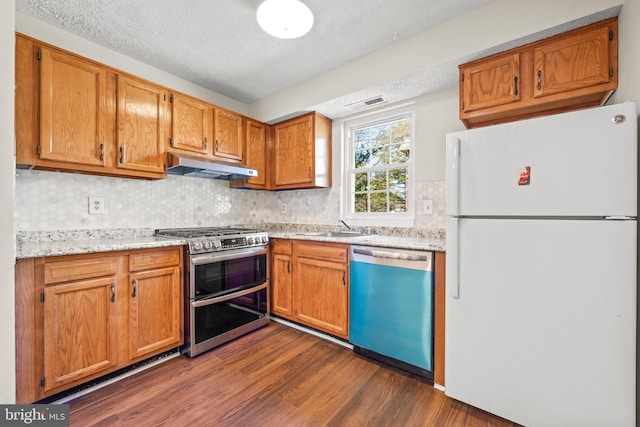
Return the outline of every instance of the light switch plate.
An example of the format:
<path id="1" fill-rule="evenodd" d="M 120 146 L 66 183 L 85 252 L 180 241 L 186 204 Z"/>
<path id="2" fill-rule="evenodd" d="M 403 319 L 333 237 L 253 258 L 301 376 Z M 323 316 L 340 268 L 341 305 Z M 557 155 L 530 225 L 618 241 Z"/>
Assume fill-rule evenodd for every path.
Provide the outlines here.
<path id="1" fill-rule="evenodd" d="M 433 200 L 428 199 L 424 199 L 423 202 L 423 214 L 426 215 L 432 215 L 433 213 Z"/>

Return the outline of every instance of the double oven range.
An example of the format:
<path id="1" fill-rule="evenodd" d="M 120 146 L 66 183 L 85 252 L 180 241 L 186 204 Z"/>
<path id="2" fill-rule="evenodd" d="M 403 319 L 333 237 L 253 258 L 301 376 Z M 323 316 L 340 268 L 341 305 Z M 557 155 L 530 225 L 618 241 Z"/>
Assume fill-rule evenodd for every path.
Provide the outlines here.
<path id="1" fill-rule="evenodd" d="M 182 350 L 183 354 L 192 357 L 269 323 L 268 278 L 268 236 L 266 232 L 258 230 L 231 228 L 191 228 L 187 229 L 160 229 L 155 231 L 155 236 L 178 237 L 186 240 L 184 270 L 185 296 L 185 344 Z"/>

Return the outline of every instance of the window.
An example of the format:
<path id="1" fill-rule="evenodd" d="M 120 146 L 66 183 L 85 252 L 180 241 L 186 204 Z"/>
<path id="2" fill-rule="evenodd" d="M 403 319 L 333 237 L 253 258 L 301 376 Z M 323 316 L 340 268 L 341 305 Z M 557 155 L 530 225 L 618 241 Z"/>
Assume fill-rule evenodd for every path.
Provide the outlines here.
<path id="1" fill-rule="evenodd" d="M 405 109 L 401 111 L 389 112 L 350 121 L 345 123 L 345 133 L 348 137 L 348 143 L 345 151 L 347 162 L 345 181 L 349 194 L 345 196 L 345 211 L 342 215 L 352 219 L 381 220 L 385 221 L 402 219 L 412 220 L 413 216 L 411 193 L 413 141 L 413 113 Z"/>

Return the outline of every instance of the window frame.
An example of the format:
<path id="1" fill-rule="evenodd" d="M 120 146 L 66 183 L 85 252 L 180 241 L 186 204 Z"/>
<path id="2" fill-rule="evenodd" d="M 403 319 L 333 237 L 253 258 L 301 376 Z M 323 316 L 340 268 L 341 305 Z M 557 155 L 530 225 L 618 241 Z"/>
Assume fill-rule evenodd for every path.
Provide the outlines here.
<path id="1" fill-rule="evenodd" d="M 343 168 L 341 204 L 340 214 L 342 219 L 355 225 L 390 226 L 401 226 L 408 227 L 414 225 L 415 213 L 415 147 L 416 135 L 414 103 L 411 104 L 379 110 L 375 112 L 345 119 L 342 123 L 343 148 L 342 159 Z M 354 201 L 354 184 L 351 178 L 356 168 L 354 164 L 355 146 L 353 135 L 356 128 L 370 127 L 391 122 L 403 119 L 408 119 L 411 131 L 409 142 L 409 161 L 397 165 L 407 166 L 406 194 L 407 202 L 407 212 L 357 213 L 353 211 Z M 367 169 L 373 171 L 376 167 Z M 390 165 L 392 170 L 394 165 Z"/>

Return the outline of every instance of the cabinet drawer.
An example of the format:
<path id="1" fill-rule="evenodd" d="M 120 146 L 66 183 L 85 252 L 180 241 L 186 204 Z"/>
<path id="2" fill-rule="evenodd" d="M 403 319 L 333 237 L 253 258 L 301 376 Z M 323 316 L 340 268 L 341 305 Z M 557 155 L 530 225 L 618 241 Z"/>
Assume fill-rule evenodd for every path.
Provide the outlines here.
<path id="1" fill-rule="evenodd" d="M 348 261 L 349 246 L 347 245 L 326 243 L 322 244 L 318 243 L 297 242 L 296 245 L 296 257 L 314 258 L 326 261 L 332 261 L 344 263 Z"/>
<path id="2" fill-rule="evenodd" d="M 44 269 L 44 285 L 48 284 L 68 282 L 84 279 L 112 275 L 116 274 L 117 270 L 117 256 L 102 256 L 80 259 L 68 259 L 57 261 L 51 260 L 45 260 Z"/>
<path id="3" fill-rule="evenodd" d="M 156 268 L 179 265 L 182 252 L 180 249 L 173 249 L 169 250 L 164 250 L 148 251 L 137 253 L 129 254 L 129 271 L 133 271 L 146 270 L 152 268 Z"/>
<path id="4" fill-rule="evenodd" d="M 273 240 L 273 252 L 276 253 L 291 255 L 292 253 L 292 242 L 288 241 L 277 240 Z"/>

